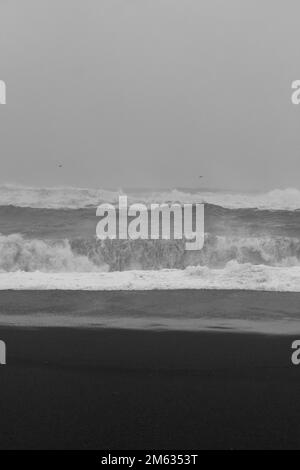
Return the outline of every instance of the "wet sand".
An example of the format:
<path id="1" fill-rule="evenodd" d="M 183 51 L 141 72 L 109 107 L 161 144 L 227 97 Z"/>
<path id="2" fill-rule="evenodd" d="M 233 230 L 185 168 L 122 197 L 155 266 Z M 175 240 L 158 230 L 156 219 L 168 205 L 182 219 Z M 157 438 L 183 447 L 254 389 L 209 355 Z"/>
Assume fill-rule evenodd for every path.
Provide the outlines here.
<path id="1" fill-rule="evenodd" d="M 0 327 L 0 338 L 7 343 L 7 366 L 0 366 L 0 449 L 242 449 L 277 449 L 300 448 L 300 368 L 291 364 L 291 342 L 298 337 L 218 332 L 214 333 L 165 332 L 100 329 L 45 328 L 35 329 Z"/>

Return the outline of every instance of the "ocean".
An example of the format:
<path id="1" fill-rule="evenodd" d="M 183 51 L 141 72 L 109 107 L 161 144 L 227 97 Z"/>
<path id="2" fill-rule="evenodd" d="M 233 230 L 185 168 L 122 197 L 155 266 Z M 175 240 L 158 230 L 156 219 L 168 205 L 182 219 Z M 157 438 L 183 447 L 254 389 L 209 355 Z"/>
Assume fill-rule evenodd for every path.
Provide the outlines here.
<path id="1" fill-rule="evenodd" d="M 300 333 L 298 307 L 300 299 L 300 191 L 294 189 L 278 190 L 263 194 L 237 194 L 219 191 L 175 190 L 100 190 L 65 188 L 41 189 L 7 185 L 0 188 L 0 325 L 31 327 L 125 328 L 129 329 L 197 331 L 201 330 L 242 331 L 278 334 Z M 127 194 L 129 203 L 138 202 L 148 205 L 152 203 L 203 203 L 205 207 L 205 241 L 203 251 L 185 251 L 185 240 L 96 240 L 96 227 L 99 219 L 96 215 L 96 207 L 105 201 L 117 206 L 120 194 Z"/>
<path id="2" fill-rule="evenodd" d="M 32 188 L 2 184 L 0 191 L 0 289 L 86 289 L 90 290 L 171 289 L 233 289 L 288 292 L 300 292 L 300 191 L 296 189 L 276 190 L 263 194 L 241 194 L 218 191 L 182 190 L 100 190 L 69 188 Z M 96 240 L 96 226 L 99 220 L 96 216 L 96 207 L 105 201 L 117 205 L 119 194 L 127 194 L 129 203 L 201 203 L 205 203 L 205 243 L 202 251 L 186 251 L 184 240 Z"/>

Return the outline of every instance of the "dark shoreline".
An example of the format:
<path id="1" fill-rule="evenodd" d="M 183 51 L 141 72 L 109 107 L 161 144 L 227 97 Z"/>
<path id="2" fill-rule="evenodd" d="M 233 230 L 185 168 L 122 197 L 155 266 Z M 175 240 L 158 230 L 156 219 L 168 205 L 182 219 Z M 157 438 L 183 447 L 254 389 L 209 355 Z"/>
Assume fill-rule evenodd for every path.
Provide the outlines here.
<path id="1" fill-rule="evenodd" d="M 29 329 L 0 327 L 0 338 L 7 343 L 7 365 L 0 368 L 0 449 L 7 449 L 251 449 L 277 449 L 300 448 L 300 367 L 291 365 L 291 343 L 298 337 L 231 333 L 154 332 L 126 330 L 53 328 Z"/>

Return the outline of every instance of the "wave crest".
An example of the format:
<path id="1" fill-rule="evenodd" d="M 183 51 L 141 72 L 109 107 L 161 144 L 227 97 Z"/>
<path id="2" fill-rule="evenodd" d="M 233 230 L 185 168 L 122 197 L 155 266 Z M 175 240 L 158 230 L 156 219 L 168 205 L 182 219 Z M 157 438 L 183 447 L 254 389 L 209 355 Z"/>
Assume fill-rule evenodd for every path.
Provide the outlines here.
<path id="1" fill-rule="evenodd" d="M 166 191 L 144 191 L 140 192 L 128 191 L 129 203 L 139 202 L 147 204 L 164 202 L 171 203 L 177 202 L 182 203 L 205 203 L 230 209 L 251 208 L 262 210 L 284 210 L 291 211 L 300 210 L 300 190 L 292 188 L 282 190 L 278 189 L 265 193 L 238 193 L 203 191 L 180 191 L 175 189 Z M 0 185 L 0 206 L 10 206 L 55 209 L 77 209 L 82 208 L 95 207 L 104 202 L 108 202 L 114 204 L 118 202 L 119 195 L 124 194 L 122 190 L 115 191 L 111 190 L 65 187 L 39 188 L 9 185 Z"/>

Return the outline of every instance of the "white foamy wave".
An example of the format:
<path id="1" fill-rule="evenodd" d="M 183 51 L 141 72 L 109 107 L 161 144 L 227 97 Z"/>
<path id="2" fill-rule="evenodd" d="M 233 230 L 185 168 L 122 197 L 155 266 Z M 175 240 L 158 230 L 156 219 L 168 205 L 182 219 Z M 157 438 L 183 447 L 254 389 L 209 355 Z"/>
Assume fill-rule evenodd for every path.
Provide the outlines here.
<path id="1" fill-rule="evenodd" d="M 189 267 L 184 270 L 138 271 L 104 273 L 100 272 L 82 273 L 28 273 L 20 272 L 0 273 L 0 290 L 14 289 L 19 290 L 79 290 L 102 291 L 147 290 L 211 289 L 218 290 L 242 290 L 288 292 L 300 292 L 300 267 L 273 267 L 261 265 L 239 264 L 235 261 L 228 263 L 224 269 L 212 269 L 205 267 Z"/>
<path id="2" fill-rule="evenodd" d="M 138 202 L 147 204 L 168 202 L 191 203 L 204 203 L 211 204 L 231 209 L 248 208 L 252 208 L 260 210 L 287 210 L 292 211 L 300 209 L 300 190 L 291 188 L 282 190 L 277 189 L 266 193 L 238 193 L 203 191 L 179 191 L 175 189 L 166 191 L 152 191 L 128 192 L 129 203 Z M 0 206 L 7 206 L 11 205 L 21 207 L 43 208 L 56 209 L 74 209 L 90 207 L 96 207 L 103 202 L 108 202 L 113 204 L 117 204 L 119 195 L 124 194 L 122 190 L 115 191 L 111 190 L 65 187 L 39 188 L 10 185 L 0 185 Z"/>
<path id="3" fill-rule="evenodd" d="M 256 265 L 260 264 L 286 267 L 293 266 L 300 266 L 300 242 L 299 238 L 281 237 L 272 237 L 268 236 L 260 237 L 245 237 L 223 236 L 211 236 L 207 235 L 205 242 L 204 249 L 200 252 L 193 255 L 201 260 L 200 264 L 209 267 L 219 267 L 231 261 L 236 261 L 240 264 L 250 263 Z"/>
<path id="4" fill-rule="evenodd" d="M 57 242 L 38 240 L 32 240 L 26 239 L 17 233 L 12 235 L 6 236 L 0 235 L 0 272 L 14 272 L 18 271 L 31 272 L 37 271 L 46 272 L 93 272 L 98 271 L 101 269 L 97 266 L 85 256 L 80 255 L 73 252 L 68 241 L 64 240 Z M 105 265 L 102 270 L 106 270 Z"/>
<path id="5" fill-rule="evenodd" d="M 230 261 L 235 261 L 240 265 L 264 265 L 278 267 L 300 267 L 300 242 L 298 238 L 275 237 L 224 237 L 207 235 L 203 250 L 190 252 L 185 250 L 183 240 L 133 240 L 127 240 L 115 241 L 107 240 L 100 242 L 94 239 L 55 240 L 47 239 L 29 239 L 20 234 L 0 235 L 0 271 L 11 272 L 19 271 L 30 272 L 38 271 L 45 272 L 86 272 L 139 270 L 184 269 L 188 266 L 203 266 L 209 269 L 224 268 Z"/>
<path id="6" fill-rule="evenodd" d="M 262 264 L 281 267 L 300 266 L 300 242 L 299 238 L 281 237 L 251 237 L 217 236 L 206 234 L 203 250 L 185 251 L 185 240 L 105 240 L 101 244 L 93 242 L 90 247 L 84 239 L 72 243 L 72 248 L 82 254 L 88 254 L 96 264 L 104 262 L 109 265 L 111 271 L 119 271 L 136 269 L 143 270 L 173 268 L 183 269 L 190 265 L 199 265 L 211 268 L 223 268 L 229 261 L 236 261 L 241 264 L 250 263 L 256 265 Z"/>

